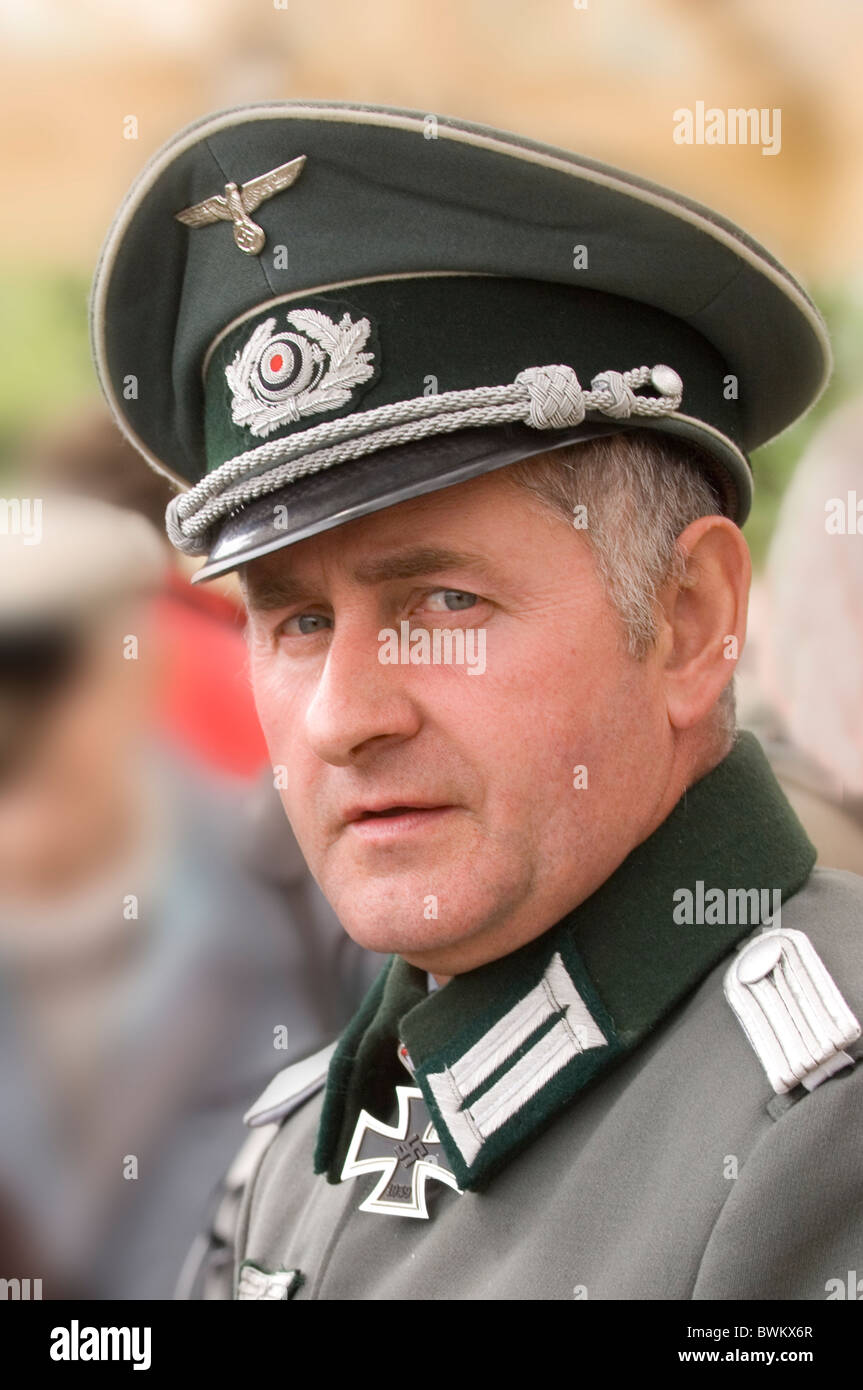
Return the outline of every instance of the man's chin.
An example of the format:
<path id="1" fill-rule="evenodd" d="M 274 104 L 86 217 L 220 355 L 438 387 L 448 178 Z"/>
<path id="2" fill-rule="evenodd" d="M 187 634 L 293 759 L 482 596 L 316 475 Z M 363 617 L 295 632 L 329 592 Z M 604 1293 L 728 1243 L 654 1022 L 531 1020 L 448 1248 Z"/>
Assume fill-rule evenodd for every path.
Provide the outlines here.
<path id="1" fill-rule="evenodd" d="M 336 909 L 339 919 L 348 935 L 359 945 L 370 951 L 385 954 L 396 953 L 426 968 L 423 962 L 427 956 L 430 960 L 441 950 L 449 950 L 468 938 L 479 928 L 463 927 L 458 931 L 438 932 L 433 931 L 434 923 L 393 923 L 391 916 L 385 920 L 358 919 L 352 915 L 347 918 Z"/>
<path id="2" fill-rule="evenodd" d="M 443 871 L 439 862 L 432 873 L 411 866 L 406 872 L 375 875 L 345 871 L 345 864 L 330 863 L 318 882 L 345 931 L 361 947 L 382 954 L 395 953 L 432 972 L 434 961 L 473 958 L 478 950 L 489 959 L 495 955 L 494 940 L 506 927 L 523 896 L 523 882 L 482 873 L 480 864 L 449 861 Z"/>
<path id="3" fill-rule="evenodd" d="M 345 931 L 359 945 L 370 951 L 385 954 L 396 953 L 426 969 L 425 959 L 432 960 L 441 952 L 449 953 L 484 929 L 485 919 L 476 917 L 476 903 L 470 903 L 470 914 L 454 912 L 451 903 L 447 913 L 448 921 L 423 916 L 424 910 L 433 911 L 431 904 L 424 904 L 420 897 L 417 913 L 406 911 L 403 897 L 396 908 L 392 903 L 360 903 L 353 896 L 349 902 L 342 892 L 330 902 Z"/>

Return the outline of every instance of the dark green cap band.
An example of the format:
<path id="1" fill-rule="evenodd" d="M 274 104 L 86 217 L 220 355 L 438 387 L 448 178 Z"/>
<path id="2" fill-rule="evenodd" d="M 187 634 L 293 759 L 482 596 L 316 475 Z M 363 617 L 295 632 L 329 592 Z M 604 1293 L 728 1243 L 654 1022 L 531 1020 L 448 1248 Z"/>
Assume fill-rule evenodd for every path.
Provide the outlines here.
<path id="1" fill-rule="evenodd" d="M 707 423 L 742 449 L 739 399 L 728 399 L 724 386 L 729 366 L 711 344 L 681 319 L 617 296 L 536 281 L 485 276 L 431 276 L 362 283 L 319 294 L 302 294 L 268 302 L 222 338 L 209 359 L 206 381 L 206 466 L 208 472 L 266 440 L 289 437 L 325 420 L 337 419 L 430 394 L 509 384 L 526 368 L 561 362 L 573 367 L 585 390 L 598 372 L 664 363 L 676 370 L 684 382 L 682 413 Z M 257 434 L 235 421 L 235 397 L 225 376 L 261 327 L 274 324 L 248 388 L 251 392 L 269 384 L 259 377 L 270 361 L 287 367 L 282 339 L 306 337 L 291 320 L 311 308 L 336 326 L 346 314 L 353 325 L 366 321 L 371 329 L 363 345 L 373 358 L 370 377 L 351 388 L 343 405 L 307 414 Z M 296 399 L 296 379 L 285 384 L 285 399 Z M 278 419 L 278 404 L 274 401 L 270 411 Z M 305 393 L 314 405 L 314 391 Z"/>

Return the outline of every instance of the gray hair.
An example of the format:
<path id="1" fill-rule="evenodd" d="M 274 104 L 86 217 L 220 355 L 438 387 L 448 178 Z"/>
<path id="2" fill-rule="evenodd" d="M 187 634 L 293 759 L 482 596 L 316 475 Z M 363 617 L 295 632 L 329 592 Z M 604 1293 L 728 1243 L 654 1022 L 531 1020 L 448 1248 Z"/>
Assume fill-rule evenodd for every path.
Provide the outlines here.
<path id="1" fill-rule="evenodd" d="M 670 436 L 646 430 L 634 430 L 573 444 L 507 467 L 504 472 L 515 485 L 525 488 L 567 521 L 584 520 L 583 534 L 593 550 L 607 593 L 622 622 L 624 640 L 630 655 L 642 661 L 655 644 L 657 633 L 656 605 L 660 588 L 672 579 L 685 584 L 690 571 L 677 539 L 693 520 L 721 512 L 721 505 L 705 473 L 700 450 Z M 717 704 L 718 732 L 730 741 L 735 729 L 734 681 L 728 683 Z"/>

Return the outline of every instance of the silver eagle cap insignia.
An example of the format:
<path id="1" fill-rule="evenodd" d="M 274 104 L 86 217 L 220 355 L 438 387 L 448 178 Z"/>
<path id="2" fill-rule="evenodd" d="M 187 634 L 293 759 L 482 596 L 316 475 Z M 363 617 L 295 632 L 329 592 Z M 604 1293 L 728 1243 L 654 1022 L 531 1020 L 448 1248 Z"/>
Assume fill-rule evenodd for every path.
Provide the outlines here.
<path id="1" fill-rule="evenodd" d="M 365 1109 L 360 1112 L 341 1174 L 342 1181 L 369 1173 L 380 1173 L 379 1180 L 371 1193 L 359 1206 L 359 1210 L 379 1214 L 429 1219 L 425 1185 L 432 1179 L 444 1183 L 460 1193 L 455 1177 L 439 1156 L 441 1146 L 421 1090 L 416 1087 L 398 1085 L 396 1089 L 399 1111 L 396 1125 L 390 1126 L 376 1120 Z"/>
<path id="2" fill-rule="evenodd" d="M 259 255 L 266 242 L 264 230 L 249 217 L 264 200 L 290 187 L 302 172 L 307 157 L 302 155 L 238 186 L 234 181 L 226 183 L 223 193 L 215 195 L 174 215 L 184 225 L 194 228 L 206 226 L 221 220 L 232 222 L 235 243 L 242 252 L 249 255 Z"/>

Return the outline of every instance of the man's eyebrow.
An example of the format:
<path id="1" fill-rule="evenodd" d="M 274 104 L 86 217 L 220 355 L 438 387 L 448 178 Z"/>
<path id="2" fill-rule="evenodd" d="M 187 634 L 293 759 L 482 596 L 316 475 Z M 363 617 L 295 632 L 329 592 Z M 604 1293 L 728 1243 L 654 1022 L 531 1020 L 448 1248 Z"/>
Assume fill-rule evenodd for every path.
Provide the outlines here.
<path id="1" fill-rule="evenodd" d="M 350 576 L 357 582 L 369 586 L 392 580 L 415 578 L 440 571 L 458 569 L 493 578 L 494 570 L 486 556 L 438 547 L 418 547 L 363 562 L 354 568 Z M 282 608 L 311 598 L 312 594 L 307 586 L 287 575 L 276 575 L 258 579 L 247 573 L 241 578 L 249 610 L 266 612 Z"/>
<path id="2" fill-rule="evenodd" d="M 310 598 L 307 588 L 288 576 L 268 577 L 261 579 L 253 578 L 240 570 L 240 582 L 247 608 L 251 612 L 264 612 L 277 610 Z"/>
<path id="3" fill-rule="evenodd" d="M 358 583 L 373 584 L 390 580 L 413 578 L 444 570 L 459 569 L 490 575 L 493 569 L 486 556 L 438 547 L 417 547 L 365 562 L 355 567 L 351 575 Z"/>

